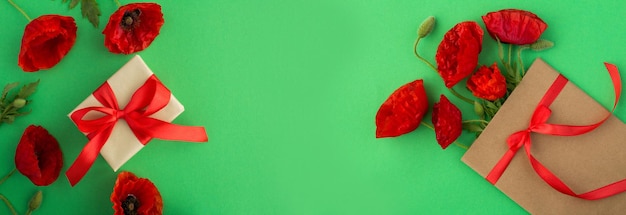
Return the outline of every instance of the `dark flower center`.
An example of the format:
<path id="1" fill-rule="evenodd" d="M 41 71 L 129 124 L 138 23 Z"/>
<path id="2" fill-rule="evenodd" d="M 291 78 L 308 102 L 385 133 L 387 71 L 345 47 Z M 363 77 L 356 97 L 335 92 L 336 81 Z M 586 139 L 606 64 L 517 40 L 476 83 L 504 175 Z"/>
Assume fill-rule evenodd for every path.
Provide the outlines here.
<path id="1" fill-rule="evenodd" d="M 120 24 L 124 30 L 130 30 L 137 26 L 140 20 L 139 17 L 141 15 L 141 11 L 139 9 L 135 9 L 135 10 L 125 12 L 124 15 Z"/>
<path id="2" fill-rule="evenodd" d="M 129 194 L 126 198 L 122 203 L 122 207 L 123 209 L 124 215 L 136 215 L 138 214 L 137 209 L 139 208 L 140 204 L 139 200 L 132 194 Z"/>

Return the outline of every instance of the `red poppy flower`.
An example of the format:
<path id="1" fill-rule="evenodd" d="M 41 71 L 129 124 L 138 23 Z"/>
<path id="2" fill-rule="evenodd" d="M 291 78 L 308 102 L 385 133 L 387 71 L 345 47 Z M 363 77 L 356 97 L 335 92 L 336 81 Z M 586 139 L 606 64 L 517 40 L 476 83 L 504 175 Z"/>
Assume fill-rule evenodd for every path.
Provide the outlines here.
<path id="1" fill-rule="evenodd" d="M 143 50 L 148 47 L 159 34 L 161 27 L 164 23 L 163 15 L 161 11 L 161 6 L 155 3 L 134 3 L 122 6 L 115 12 L 111 16 L 103 32 L 105 36 L 105 46 L 113 53 L 131 54 Z"/>
<path id="2" fill-rule="evenodd" d="M 376 137 L 378 138 L 399 136 L 412 131 L 416 129 L 419 125 L 428 108 L 428 101 L 423 84 L 423 80 L 416 80 L 402 86 L 393 92 L 385 102 L 380 107 L 376 115 Z"/>
<path id="3" fill-rule="evenodd" d="M 476 73 L 471 76 L 467 82 L 467 86 L 474 96 L 488 100 L 492 101 L 496 100 L 505 96 L 506 92 L 506 81 L 504 77 L 501 73 L 496 62 L 491 67 L 481 66 Z"/>
<path id="4" fill-rule="evenodd" d="M 39 126 L 30 125 L 25 130 L 17 146 L 15 158 L 15 164 L 18 171 L 30 179 L 32 183 L 38 186 L 46 186 L 52 184 L 59 176 L 63 163 L 63 157 L 57 140 L 44 128 Z"/>
<path id="5" fill-rule="evenodd" d="M 495 40 L 496 36 L 501 42 L 506 43 L 521 45 L 531 44 L 537 41 L 542 33 L 546 30 L 547 24 L 534 13 L 527 11 L 515 9 L 506 9 L 495 12 L 491 12 L 483 16 L 482 17 L 488 32 Z"/>
<path id="6" fill-rule="evenodd" d="M 446 87 L 450 88 L 466 77 L 469 76 L 476 67 L 478 63 L 478 56 L 482 49 L 482 45 L 483 31 L 477 23 L 469 21 L 459 23 L 447 32 L 438 47 L 436 55 L 436 60 L 439 73 L 443 79 Z"/>
<path id="7" fill-rule="evenodd" d="M 22 39 L 21 48 L 18 59 L 18 65 L 26 72 L 34 72 L 43 69 L 47 69 L 51 68 L 61 61 L 61 60 L 69 51 L 73 46 L 75 42 L 77 29 L 74 19 L 68 16 L 50 15 L 43 15 L 31 21 L 26 27 Z"/>
<path id="8" fill-rule="evenodd" d="M 439 103 L 435 103 L 433 108 L 432 121 L 435 129 L 436 139 L 440 146 L 445 149 L 460 136 L 462 129 L 462 118 L 461 111 L 443 95 L 441 95 Z"/>
<path id="9" fill-rule="evenodd" d="M 110 199 L 113 204 L 113 208 L 115 211 L 115 215 L 161 215 L 163 204 L 161 195 L 155 186 L 150 180 L 143 178 L 139 178 L 131 172 L 121 172 L 118 176 Z"/>

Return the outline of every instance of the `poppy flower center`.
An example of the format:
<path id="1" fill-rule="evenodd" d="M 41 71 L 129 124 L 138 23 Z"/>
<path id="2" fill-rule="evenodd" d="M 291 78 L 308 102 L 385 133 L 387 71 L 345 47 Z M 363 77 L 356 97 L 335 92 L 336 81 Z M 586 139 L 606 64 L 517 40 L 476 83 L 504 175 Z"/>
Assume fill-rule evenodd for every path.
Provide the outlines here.
<path id="1" fill-rule="evenodd" d="M 133 194 L 129 194 L 126 198 L 122 203 L 122 207 L 123 209 L 124 215 L 136 215 L 138 214 L 137 209 L 138 209 L 140 205 L 139 201 Z"/>
<path id="2" fill-rule="evenodd" d="M 137 26 L 140 20 L 139 19 L 140 14 L 141 16 L 141 12 L 139 9 L 135 9 L 135 10 L 125 12 L 121 22 L 120 24 L 125 30 L 129 30 L 135 28 L 133 27 Z"/>

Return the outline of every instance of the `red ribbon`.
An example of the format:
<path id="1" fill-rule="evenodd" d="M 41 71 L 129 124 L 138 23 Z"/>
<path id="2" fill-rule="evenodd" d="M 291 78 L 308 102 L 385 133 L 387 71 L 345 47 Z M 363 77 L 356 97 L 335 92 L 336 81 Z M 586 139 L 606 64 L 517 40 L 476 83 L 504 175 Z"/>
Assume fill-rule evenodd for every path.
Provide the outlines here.
<path id="1" fill-rule="evenodd" d="M 93 94 L 96 99 L 104 106 L 100 107 L 89 107 L 77 110 L 71 114 L 71 118 L 76 124 L 79 130 L 87 134 L 89 141 L 66 173 L 67 177 L 72 187 L 79 182 L 87 172 L 94 162 L 102 148 L 110 136 L 117 121 L 121 119 L 125 120 L 139 142 L 145 145 L 153 138 L 168 140 L 195 142 L 205 142 L 209 140 L 203 127 L 197 126 L 184 126 L 172 124 L 158 119 L 153 118 L 150 116 L 163 108 L 169 103 L 171 97 L 171 93 L 153 74 L 133 95 L 124 109 L 120 109 L 116 98 L 109 84 L 106 82 L 97 89 Z M 84 120 L 83 117 L 91 111 L 99 112 L 106 115 L 99 118 L 91 120 Z"/>
<path id="2" fill-rule="evenodd" d="M 576 194 L 563 182 L 549 170 L 538 161 L 531 153 L 531 140 L 530 135 L 532 132 L 549 135 L 564 136 L 573 136 L 587 133 L 595 129 L 605 122 L 611 115 L 614 111 L 620 98 L 622 87 L 619 72 L 616 66 L 612 64 L 604 63 L 611 77 L 613 83 L 615 94 L 615 99 L 613 108 L 610 114 L 600 121 L 594 124 L 581 126 L 550 124 L 546 123 L 550 116 L 551 112 L 549 107 L 564 87 L 568 81 L 564 76 L 559 75 L 548 90 L 538 105 L 534 112 L 529 125 L 526 130 L 519 131 L 509 136 L 507 140 L 509 149 L 505 154 L 489 173 L 486 178 L 490 183 L 495 184 L 503 173 L 518 150 L 523 146 L 534 170 L 545 182 L 558 191 L 564 194 L 583 199 L 590 200 L 595 200 L 604 198 L 626 191 L 626 179 L 622 180 L 588 192 L 580 194 Z"/>

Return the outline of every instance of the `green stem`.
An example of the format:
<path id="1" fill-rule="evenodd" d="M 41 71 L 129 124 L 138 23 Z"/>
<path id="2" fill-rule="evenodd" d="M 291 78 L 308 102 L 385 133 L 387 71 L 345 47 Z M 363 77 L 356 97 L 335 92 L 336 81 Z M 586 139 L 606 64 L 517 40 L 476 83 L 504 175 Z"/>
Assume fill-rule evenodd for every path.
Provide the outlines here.
<path id="1" fill-rule="evenodd" d="M 414 51 L 414 55 L 423 62 L 428 65 L 431 69 L 437 73 L 438 73 L 438 71 L 436 67 L 425 59 L 426 58 L 421 57 L 418 52 L 417 49 L 419 42 L 422 39 L 418 37 L 414 43 L 414 48 L 413 46 Z"/>
<path id="2" fill-rule="evenodd" d="M 462 144 L 457 141 L 452 142 L 457 146 L 463 149 L 467 150 L 470 148 L 467 146 Z"/>
<path id="3" fill-rule="evenodd" d="M 453 89 L 453 87 L 449 88 L 448 88 L 452 94 L 466 102 L 472 105 L 474 105 L 474 101 L 473 100 L 466 97 L 460 94 Z"/>
<path id="4" fill-rule="evenodd" d="M 498 37 L 496 37 L 496 39 L 498 46 L 498 56 L 501 62 L 504 64 L 504 52 L 502 44 Z"/>
<path id="5" fill-rule="evenodd" d="M 467 146 L 462 144 L 455 140 L 453 143 L 457 146 L 463 149 L 467 150 L 470 148 Z M 435 130 L 433 125 L 430 124 L 422 121 L 421 124 L 429 128 L 434 131 Z"/>
<path id="6" fill-rule="evenodd" d="M 488 124 L 489 122 L 485 120 L 480 119 L 476 119 L 474 120 L 466 120 L 462 122 L 465 123 L 481 123 Z"/>
<path id="7" fill-rule="evenodd" d="M 435 130 L 433 125 L 430 124 L 422 121 L 421 124 L 429 128 L 434 131 Z"/>
<path id="8" fill-rule="evenodd" d="M 0 124 L 1 124 L 8 113 L 9 112 L 11 111 L 13 107 L 13 103 L 12 102 L 2 111 L 4 112 L 0 113 Z"/>
<path id="9" fill-rule="evenodd" d="M 522 78 L 525 74 L 525 70 L 522 57 L 521 56 L 521 52 L 526 48 L 524 47 L 519 47 L 518 52 L 519 67 L 521 70 L 521 76 Z"/>
<path id="10" fill-rule="evenodd" d="M 16 8 L 29 22 L 33 20 L 26 14 L 26 12 L 22 9 L 16 4 L 11 0 L 8 0 L 8 2 Z"/>
<path id="11" fill-rule="evenodd" d="M 2 199 L 5 203 L 9 209 L 12 213 L 14 215 L 18 215 L 18 214 L 15 210 L 12 204 L 11 203 L 4 195 L 0 194 L 0 199 Z"/>
<path id="12" fill-rule="evenodd" d="M 17 170 L 15 167 L 12 171 L 11 171 L 5 176 L 1 179 L 0 180 L 0 184 L 4 183 L 8 178 L 14 174 Z"/>
<path id="13" fill-rule="evenodd" d="M 121 7 L 121 2 L 120 4 L 119 0 L 114 0 L 117 6 L 120 7 Z"/>
<path id="14" fill-rule="evenodd" d="M 511 64 L 511 58 L 512 48 L 512 44 L 509 44 L 508 53 L 508 62 L 510 66 Z"/>

